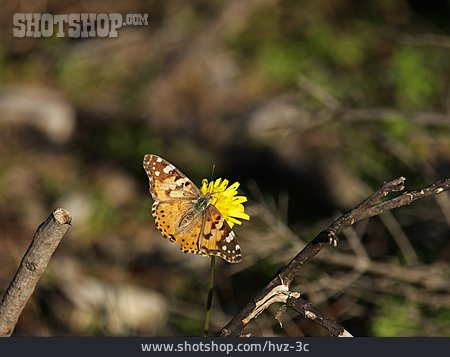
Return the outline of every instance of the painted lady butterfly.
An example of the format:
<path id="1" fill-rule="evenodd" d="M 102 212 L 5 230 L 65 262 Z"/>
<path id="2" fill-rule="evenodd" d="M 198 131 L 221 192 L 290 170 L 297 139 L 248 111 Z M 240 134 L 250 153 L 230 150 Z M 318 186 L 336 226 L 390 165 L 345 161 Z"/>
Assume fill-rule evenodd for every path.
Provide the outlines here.
<path id="1" fill-rule="evenodd" d="M 192 253 L 217 256 L 231 263 L 237 263 L 241 261 L 241 251 L 235 235 L 231 228 L 217 208 L 211 202 L 212 194 L 202 195 L 199 189 L 180 171 L 174 166 L 159 156 L 146 154 L 143 161 L 143 166 L 148 176 L 150 186 L 149 190 L 154 200 L 152 211 L 156 226 L 163 236 L 181 245 L 181 251 Z"/>

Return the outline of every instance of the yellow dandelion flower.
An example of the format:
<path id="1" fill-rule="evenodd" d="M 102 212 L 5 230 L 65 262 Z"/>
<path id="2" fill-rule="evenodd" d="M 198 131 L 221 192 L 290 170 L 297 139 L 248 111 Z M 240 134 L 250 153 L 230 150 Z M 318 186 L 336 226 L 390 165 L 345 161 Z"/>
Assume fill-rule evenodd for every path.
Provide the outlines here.
<path id="1" fill-rule="evenodd" d="M 200 190 L 203 195 L 210 197 L 210 203 L 218 209 L 225 219 L 231 228 L 236 224 L 241 225 L 242 223 L 239 219 L 249 220 L 250 216 L 245 213 L 245 209 L 243 203 L 247 201 L 246 196 L 237 196 L 238 191 L 237 190 L 240 184 L 236 182 L 229 186 L 229 180 L 219 178 L 214 181 L 208 182 L 207 179 L 202 180 L 202 185 Z"/>

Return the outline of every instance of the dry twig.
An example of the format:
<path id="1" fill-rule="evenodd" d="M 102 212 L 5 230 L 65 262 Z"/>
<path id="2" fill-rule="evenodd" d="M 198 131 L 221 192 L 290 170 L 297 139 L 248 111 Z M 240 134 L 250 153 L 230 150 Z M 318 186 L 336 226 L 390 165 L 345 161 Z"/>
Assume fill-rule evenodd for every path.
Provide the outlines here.
<path id="1" fill-rule="evenodd" d="M 334 221 L 331 225 L 321 232 L 311 241 L 283 268 L 277 274 L 261 291 L 258 295 L 243 308 L 220 332 L 220 336 L 238 336 L 249 322 L 255 318 L 274 302 L 283 302 L 308 318 L 313 315 L 307 313 L 312 311 L 315 316 L 314 320 L 330 331 L 334 336 L 344 336 L 349 334 L 343 328 L 329 323 L 330 319 L 317 311 L 306 301 L 300 298 L 299 294 L 289 291 L 290 283 L 304 265 L 328 244 L 337 245 L 337 235 L 350 226 L 360 221 L 380 214 L 386 211 L 409 204 L 418 199 L 437 194 L 450 189 L 450 179 L 442 180 L 424 188 L 406 192 L 392 199 L 380 203 L 379 200 L 391 193 L 403 191 L 405 178 L 401 177 L 385 183 L 382 187 L 352 210 Z"/>
<path id="2" fill-rule="evenodd" d="M 11 336 L 19 317 L 29 298 L 35 289 L 38 281 L 45 270 L 51 257 L 68 228 L 71 222 L 71 216 L 69 212 L 59 207 L 39 226 L 27 251 L 24 256 L 14 277 L 0 303 L 0 336 Z"/>

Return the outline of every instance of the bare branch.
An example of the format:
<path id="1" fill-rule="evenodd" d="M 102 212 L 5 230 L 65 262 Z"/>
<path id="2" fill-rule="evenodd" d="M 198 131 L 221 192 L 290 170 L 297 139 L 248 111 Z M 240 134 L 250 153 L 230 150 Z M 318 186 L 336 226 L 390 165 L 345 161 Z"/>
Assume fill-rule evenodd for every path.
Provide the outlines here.
<path id="1" fill-rule="evenodd" d="M 71 216 L 69 212 L 62 208 L 58 208 L 39 226 L 27 251 L 24 256 L 14 277 L 0 303 L 0 336 L 11 336 L 19 317 L 29 298 L 35 289 L 37 283 L 47 266 L 52 255 L 69 227 L 71 220 Z"/>
<path id="2" fill-rule="evenodd" d="M 300 297 L 290 296 L 287 301 L 286 305 L 301 314 L 305 318 L 309 319 L 315 322 L 319 325 L 327 329 L 333 336 L 340 337 L 352 337 L 352 335 L 348 332 L 340 325 L 317 309 L 312 306 L 309 302 L 305 300 Z"/>
<path id="3" fill-rule="evenodd" d="M 430 264 L 426 266 L 421 265 L 415 266 L 403 266 L 397 265 L 387 262 L 371 261 L 367 260 L 362 263 L 359 257 L 345 253 L 331 252 L 325 257 L 318 257 L 319 260 L 332 264 L 352 268 L 357 268 L 363 272 L 377 275 L 385 278 L 417 285 L 428 290 L 435 291 L 450 292 L 450 285 L 448 282 L 448 272 L 439 264 Z"/>
<path id="4" fill-rule="evenodd" d="M 325 245 L 329 244 L 336 246 L 338 241 L 337 236 L 344 230 L 357 222 L 380 214 L 385 211 L 407 205 L 418 199 L 437 194 L 450 189 L 450 179 L 442 180 L 424 188 L 403 193 L 403 194 L 392 199 L 378 203 L 379 200 L 391 193 L 402 191 L 404 188 L 405 177 L 401 177 L 385 183 L 375 192 L 351 211 L 337 219 L 327 228 L 321 232 L 311 241 L 283 268 L 276 275 L 261 291 L 258 295 L 241 310 L 220 332 L 220 336 L 238 336 L 246 325 L 254 318 L 262 313 L 261 306 L 254 302 L 268 301 L 267 296 L 271 294 L 275 288 L 281 285 L 285 287 L 285 296 L 292 296 L 293 292 L 289 294 L 289 286 L 293 279 L 307 262 L 323 249 Z M 264 309 L 268 308 L 269 304 L 264 304 Z M 278 302 L 275 298 L 272 302 Z"/>

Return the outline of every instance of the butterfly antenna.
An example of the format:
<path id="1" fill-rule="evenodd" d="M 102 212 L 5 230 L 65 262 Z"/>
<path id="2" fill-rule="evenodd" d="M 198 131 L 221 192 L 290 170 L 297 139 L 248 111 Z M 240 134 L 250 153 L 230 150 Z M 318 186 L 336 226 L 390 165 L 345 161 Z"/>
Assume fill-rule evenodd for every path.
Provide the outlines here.
<path id="1" fill-rule="evenodd" d="M 214 177 L 215 165 L 216 164 L 213 164 L 212 169 L 210 182 L 212 182 Z"/>

